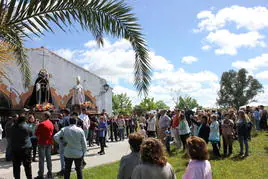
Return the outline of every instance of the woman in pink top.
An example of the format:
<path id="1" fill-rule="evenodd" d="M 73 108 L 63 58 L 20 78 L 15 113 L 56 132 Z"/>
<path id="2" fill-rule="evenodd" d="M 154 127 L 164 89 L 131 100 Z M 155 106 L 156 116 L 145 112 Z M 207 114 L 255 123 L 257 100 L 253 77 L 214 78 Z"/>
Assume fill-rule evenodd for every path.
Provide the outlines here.
<path id="1" fill-rule="evenodd" d="M 208 160 L 209 156 L 208 152 L 208 148 L 206 142 L 201 138 L 194 136 L 187 138 L 187 151 L 190 158 L 191 158 L 188 165 L 186 169 L 186 171 L 183 177 L 183 179 L 212 179 L 212 172 L 210 163 Z"/>

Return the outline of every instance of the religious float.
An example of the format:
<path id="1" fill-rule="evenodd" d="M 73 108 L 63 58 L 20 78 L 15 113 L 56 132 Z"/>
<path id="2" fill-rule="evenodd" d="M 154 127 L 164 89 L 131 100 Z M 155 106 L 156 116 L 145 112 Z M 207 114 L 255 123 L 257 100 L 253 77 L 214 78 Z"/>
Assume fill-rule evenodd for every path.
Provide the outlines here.
<path id="1" fill-rule="evenodd" d="M 51 92 L 49 81 L 49 76 L 50 76 L 46 69 L 41 69 L 35 82 L 33 90 L 28 102 L 27 107 L 29 107 L 30 111 L 34 114 L 36 118 L 41 119 L 42 117 L 42 113 L 46 111 L 47 111 L 51 112 L 52 116 L 51 120 L 57 122 L 57 117 L 61 110 L 59 106 L 55 106 Z M 91 101 L 86 101 L 86 100 L 83 87 L 81 84 L 81 80 L 80 76 L 76 76 L 76 84 L 71 91 L 72 91 L 71 103 L 70 110 L 74 112 L 81 113 L 82 108 L 86 109 L 89 113 L 97 113 L 98 108 L 97 110 L 95 103 L 94 105 Z"/>

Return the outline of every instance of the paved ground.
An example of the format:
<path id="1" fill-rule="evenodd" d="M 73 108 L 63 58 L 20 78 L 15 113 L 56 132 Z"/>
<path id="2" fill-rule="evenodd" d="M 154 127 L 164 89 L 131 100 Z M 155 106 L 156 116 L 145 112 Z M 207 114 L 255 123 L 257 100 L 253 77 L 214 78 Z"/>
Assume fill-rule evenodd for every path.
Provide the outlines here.
<path id="1" fill-rule="evenodd" d="M 108 147 L 107 149 L 106 147 L 106 154 L 101 156 L 96 153 L 100 150 L 98 146 L 93 147 L 89 148 L 88 152 L 85 158 L 85 160 L 87 164 L 85 168 L 88 168 L 113 162 L 120 160 L 120 158 L 124 155 L 128 154 L 130 151 L 129 146 L 127 140 L 126 140 L 122 142 L 112 143 L 107 143 Z M 12 169 L 12 163 L 10 162 L 5 162 L 4 156 L 3 152 L 2 154 L 0 150 L 0 179 L 11 179 L 13 178 Z M 52 156 L 53 166 L 53 173 L 60 171 L 60 166 L 59 155 L 54 155 Z M 38 162 L 34 162 L 33 164 L 32 162 L 32 169 L 33 177 L 37 176 L 38 168 Z M 26 178 L 25 175 L 23 167 L 21 167 L 21 177 L 22 179 Z M 46 163 L 45 165 L 45 175 L 47 171 L 46 168 Z M 3 143 L 0 144 L 1 146 L 2 145 Z"/>

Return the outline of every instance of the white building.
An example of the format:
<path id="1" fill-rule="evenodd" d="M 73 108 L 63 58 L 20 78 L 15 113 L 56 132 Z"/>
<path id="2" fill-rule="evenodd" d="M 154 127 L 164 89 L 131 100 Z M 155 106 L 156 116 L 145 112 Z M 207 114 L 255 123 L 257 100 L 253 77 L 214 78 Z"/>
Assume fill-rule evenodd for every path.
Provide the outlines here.
<path id="1" fill-rule="evenodd" d="M 99 112 L 105 109 L 108 113 L 112 114 L 112 88 L 107 88 L 107 81 L 100 77 L 71 62 L 44 48 L 37 48 L 27 50 L 29 64 L 31 69 L 32 84 L 27 89 L 23 87 L 23 83 L 22 76 L 18 67 L 15 63 L 11 63 L 5 68 L 10 81 L 6 80 L 3 80 L 3 83 L 0 83 L 0 109 L 4 109 L 7 110 L 7 108 L 12 109 L 23 109 L 32 93 L 34 84 L 40 70 L 44 68 L 50 75 L 49 81 L 51 93 L 54 105 L 60 108 L 64 108 L 70 105 L 71 99 L 73 95 L 73 88 L 76 84 L 76 77 L 80 76 L 82 85 L 84 89 L 86 100 L 92 102 L 92 104 L 96 106 Z"/>

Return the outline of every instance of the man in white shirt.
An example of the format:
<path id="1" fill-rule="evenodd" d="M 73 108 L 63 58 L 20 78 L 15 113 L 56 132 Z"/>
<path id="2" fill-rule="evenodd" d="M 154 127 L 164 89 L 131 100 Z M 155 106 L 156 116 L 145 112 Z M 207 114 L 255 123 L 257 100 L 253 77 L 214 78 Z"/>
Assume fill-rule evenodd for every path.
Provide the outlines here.
<path id="1" fill-rule="evenodd" d="M 70 174 L 73 161 L 74 161 L 76 170 L 77 176 L 78 179 L 83 179 L 82 168 L 82 164 L 83 158 L 86 152 L 86 140 L 84 132 L 81 128 L 76 126 L 76 121 L 78 120 L 74 117 L 70 117 L 70 126 L 65 127 L 60 130 L 59 132 L 54 135 L 54 140 L 58 143 L 59 143 L 61 139 L 61 137 L 65 144 L 64 152 L 65 162 L 65 170 L 64 177 L 65 179 L 69 179 L 70 178 Z"/>
<path id="2" fill-rule="evenodd" d="M 88 137 L 88 130 L 90 126 L 90 121 L 85 108 L 84 109 L 83 107 L 82 112 L 79 117 L 83 122 L 83 129 L 85 134 L 86 140 Z"/>

